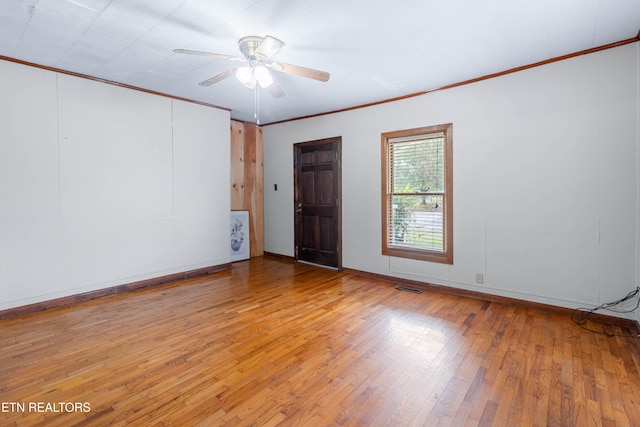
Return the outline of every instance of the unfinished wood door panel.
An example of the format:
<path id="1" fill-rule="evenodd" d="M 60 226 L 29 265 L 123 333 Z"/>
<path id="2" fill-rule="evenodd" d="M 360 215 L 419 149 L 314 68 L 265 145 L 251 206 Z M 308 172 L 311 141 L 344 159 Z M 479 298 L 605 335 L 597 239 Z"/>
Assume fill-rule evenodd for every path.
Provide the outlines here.
<path id="1" fill-rule="evenodd" d="M 263 198 L 263 164 L 262 131 L 260 127 L 254 124 L 235 121 L 231 121 L 231 210 L 249 210 L 250 244 L 250 257 L 262 256 L 264 252 L 264 234 L 263 219 L 264 215 Z"/>

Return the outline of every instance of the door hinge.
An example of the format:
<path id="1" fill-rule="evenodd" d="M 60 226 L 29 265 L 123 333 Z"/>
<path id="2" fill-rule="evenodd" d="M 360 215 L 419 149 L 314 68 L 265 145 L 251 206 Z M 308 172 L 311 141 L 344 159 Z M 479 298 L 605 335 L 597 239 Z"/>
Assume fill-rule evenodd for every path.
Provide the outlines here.
<path id="1" fill-rule="evenodd" d="M 295 259 L 298 259 L 298 247 L 296 244 L 295 249 Z"/>

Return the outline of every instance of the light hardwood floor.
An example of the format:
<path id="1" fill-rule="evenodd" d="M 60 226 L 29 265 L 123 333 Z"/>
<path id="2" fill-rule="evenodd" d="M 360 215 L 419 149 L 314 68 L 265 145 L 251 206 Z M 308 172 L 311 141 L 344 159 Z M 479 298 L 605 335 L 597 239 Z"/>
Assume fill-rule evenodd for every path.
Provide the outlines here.
<path id="1" fill-rule="evenodd" d="M 211 426 L 466 426 L 485 425 L 508 426 L 640 426 L 640 356 L 638 338 L 613 338 L 588 332 L 573 324 L 567 316 L 431 291 L 415 294 L 396 290 L 392 283 L 343 272 L 335 272 L 268 256 L 234 264 L 232 270 L 0 321 L 0 426 L 142 425 Z"/>

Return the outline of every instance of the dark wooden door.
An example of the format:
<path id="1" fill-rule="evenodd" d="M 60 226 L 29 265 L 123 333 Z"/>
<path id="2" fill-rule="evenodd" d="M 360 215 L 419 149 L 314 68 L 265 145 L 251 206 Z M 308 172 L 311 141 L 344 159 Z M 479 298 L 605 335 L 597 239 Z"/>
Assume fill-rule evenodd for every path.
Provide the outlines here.
<path id="1" fill-rule="evenodd" d="M 299 143 L 294 145 L 294 198 L 295 220 L 295 256 L 296 260 L 342 269 L 341 254 L 341 136 L 327 139 Z"/>

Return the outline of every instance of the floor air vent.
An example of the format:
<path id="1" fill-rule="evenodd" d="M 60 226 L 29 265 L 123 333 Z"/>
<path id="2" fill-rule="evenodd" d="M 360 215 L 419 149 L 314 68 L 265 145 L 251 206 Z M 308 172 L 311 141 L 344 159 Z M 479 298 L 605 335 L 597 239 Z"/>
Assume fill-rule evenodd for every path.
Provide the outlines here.
<path id="1" fill-rule="evenodd" d="M 400 285 L 397 285 L 395 289 L 408 292 L 419 294 L 420 294 L 424 291 L 417 289 L 411 288 Z"/>

